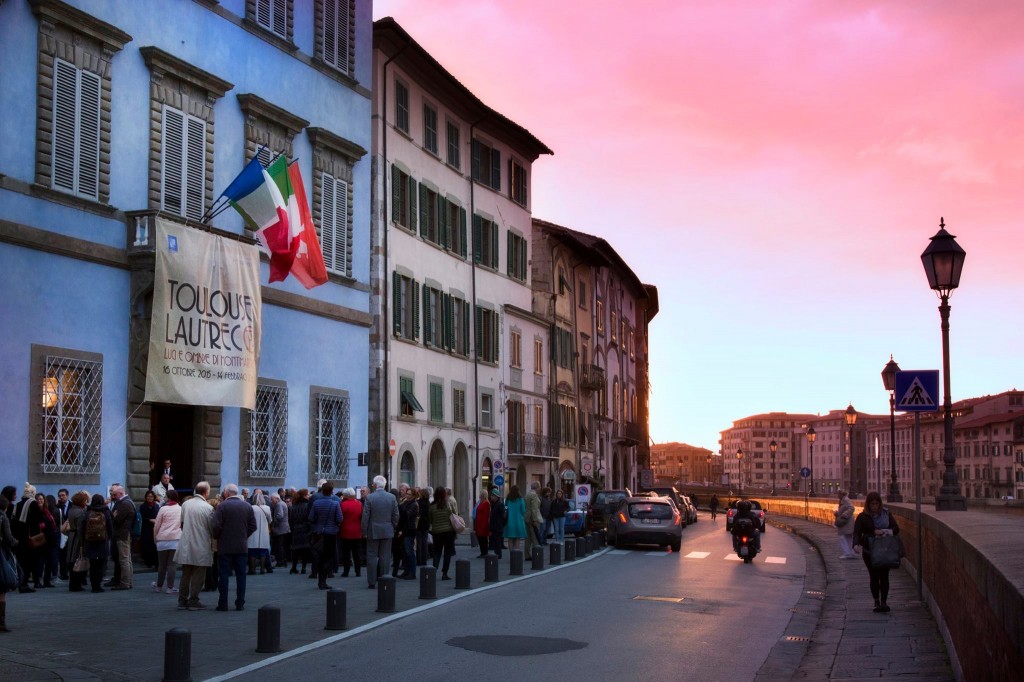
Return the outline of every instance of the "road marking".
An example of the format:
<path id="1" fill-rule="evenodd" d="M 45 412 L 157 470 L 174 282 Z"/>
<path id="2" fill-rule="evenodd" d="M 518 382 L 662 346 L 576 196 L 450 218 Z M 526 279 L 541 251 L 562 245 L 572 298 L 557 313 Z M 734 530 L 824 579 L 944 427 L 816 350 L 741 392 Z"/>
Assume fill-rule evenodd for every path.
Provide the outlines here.
<path id="1" fill-rule="evenodd" d="M 724 557 L 725 560 L 732 561 L 743 561 L 743 559 L 737 555 L 735 554 L 731 554 Z"/>
<path id="2" fill-rule="evenodd" d="M 787 560 L 785 557 L 781 557 L 769 556 L 764 561 L 764 563 L 775 564 L 785 564 Z"/>
<path id="3" fill-rule="evenodd" d="M 686 558 L 703 559 L 710 555 L 710 552 L 698 552 L 694 551 L 696 552 L 691 552 L 684 557 Z"/>
<path id="4" fill-rule="evenodd" d="M 625 550 L 618 549 L 614 550 L 610 550 L 607 555 L 614 556 L 620 556 L 632 553 L 626 550 Z"/>
<path id="5" fill-rule="evenodd" d="M 660 550 L 658 551 L 649 551 L 644 553 L 645 556 L 664 557 L 670 555 L 670 552 Z"/>

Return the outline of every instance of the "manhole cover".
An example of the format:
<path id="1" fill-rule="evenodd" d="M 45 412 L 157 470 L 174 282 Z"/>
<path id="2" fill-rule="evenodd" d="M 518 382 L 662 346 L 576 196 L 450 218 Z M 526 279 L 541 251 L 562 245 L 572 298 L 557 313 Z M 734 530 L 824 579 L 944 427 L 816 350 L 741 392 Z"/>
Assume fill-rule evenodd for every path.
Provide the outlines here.
<path id="1" fill-rule="evenodd" d="M 653 596 L 647 596 L 639 595 L 633 597 L 633 600 L 642 600 L 660 602 L 676 603 L 680 603 L 684 601 L 684 598 L 667 597 Z"/>
<path id="2" fill-rule="evenodd" d="M 453 638 L 445 642 L 449 645 L 480 653 L 501 656 L 528 656 L 557 653 L 581 649 L 587 647 L 588 643 L 561 638 L 551 638 L 527 636 L 505 635 L 477 635 L 475 636 Z"/>

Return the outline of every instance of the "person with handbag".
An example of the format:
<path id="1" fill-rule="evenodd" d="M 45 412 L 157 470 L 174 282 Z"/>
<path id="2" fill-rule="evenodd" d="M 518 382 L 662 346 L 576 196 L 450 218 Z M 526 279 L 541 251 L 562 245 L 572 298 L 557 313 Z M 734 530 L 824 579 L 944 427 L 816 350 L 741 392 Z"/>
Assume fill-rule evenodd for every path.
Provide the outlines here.
<path id="1" fill-rule="evenodd" d="M 18 542 L 13 535 L 8 517 L 8 511 L 11 505 L 9 499 L 5 496 L 0 496 L 0 560 L 3 564 L 4 579 L 0 581 L 0 633 L 10 632 L 6 624 L 6 593 L 18 586 L 17 564 L 15 559 L 13 550 L 17 547 Z"/>
<path id="2" fill-rule="evenodd" d="M 839 558 L 844 560 L 858 558 L 853 549 L 854 524 L 853 519 L 855 511 L 854 507 L 848 496 L 847 492 L 840 489 L 837 493 L 839 501 L 838 508 L 832 512 L 835 516 L 834 525 L 837 530 L 841 554 Z"/>
<path id="3" fill-rule="evenodd" d="M 456 534 L 451 522 L 452 510 L 448 504 L 446 490 L 442 487 L 438 487 L 434 494 L 434 499 L 429 508 L 429 530 L 433 537 L 434 545 L 433 565 L 436 570 L 441 561 L 443 555 L 442 580 L 450 580 L 448 573 L 451 563 L 451 559 L 455 552 L 455 547 L 454 543 Z"/>
<path id="4" fill-rule="evenodd" d="M 348 577 L 353 566 L 357 577 L 361 576 L 360 544 L 362 539 L 361 520 L 363 506 L 355 496 L 355 489 L 351 487 L 345 487 L 342 492 L 343 498 L 340 505 L 342 516 L 342 523 L 339 531 L 340 549 L 341 554 L 340 561 L 343 570 L 340 577 Z"/>
<path id="5" fill-rule="evenodd" d="M 866 498 L 864 510 L 857 516 L 854 528 L 854 538 L 855 550 L 862 554 L 864 562 L 868 569 L 870 581 L 870 589 L 874 602 L 873 612 L 887 612 L 891 610 L 887 603 L 889 588 L 889 574 L 892 564 L 882 561 L 881 547 L 874 547 L 876 541 L 886 545 L 894 545 L 898 543 L 899 528 L 895 518 L 883 504 L 879 492 L 870 492 Z M 899 559 L 897 555 L 896 562 L 897 567 Z"/>
<path id="6" fill-rule="evenodd" d="M 65 523 L 68 539 L 65 547 L 67 556 L 69 575 L 69 592 L 82 592 L 87 579 L 89 563 L 83 552 L 84 547 L 83 538 L 80 527 L 85 516 L 89 500 L 89 495 L 87 491 L 81 490 L 72 495 Z"/>
<path id="7" fill-rule="evenodd" d="M 26 481 L 21 500 L 16 505 L 11 525 L 13 534 L 17 541 L 17 558 L 22 570 L 19 592 L 24 593 L 30 593 L 35 591 L 28 583 L 31 576 L 38 587 L 41 576 L 39 572 L 40 567 L 38 559 L 41 547 L 45 544 L 45 535 L 40 531 L 41 512 L 35 500 L 36 488 Z"/>
<path id="8" fill-rule="evenodd" d="M 89 576 L 92 592 L 99 593 L 104 591 L 102 584 L 105 566 L 111 553 L 111 541 L 114 535 L 113 520 L 106 500 L 101 494 L 97 493 L 92 496 L 90 505 L 82 518 L 79 528 L 83 542 L 83 555 L 89 560 Z"/>
<path id="9" fill-rule="evenodd" d="M 54 582 L 59 582 L 59 559 L 61 536 L 61 527 L 58 520 L 59 514 L 56 507 L 56 499 L 51 495 L 47 496 L 39 492 L 36 496 L 36 502 L 41 511 L 42 519 L 41 529 L 45 538 L 45 543 L 40 549 L 39 562 L 44 588 L 55 588 Z"/>

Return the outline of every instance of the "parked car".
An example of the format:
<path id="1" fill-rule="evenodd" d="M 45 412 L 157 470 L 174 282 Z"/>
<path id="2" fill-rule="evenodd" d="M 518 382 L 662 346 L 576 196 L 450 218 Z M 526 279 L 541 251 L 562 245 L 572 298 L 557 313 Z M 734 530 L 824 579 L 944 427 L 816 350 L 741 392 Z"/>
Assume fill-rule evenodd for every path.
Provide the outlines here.
<path id="1" fill-rule="evenodd" d="M 766 514 L 760 502 L 753 500 L 748 500 L 752 507 L 752 511 L 759 515 L 762 533 L 766 532 Z M 726 531 L 731 533 L 732 523 L 736 513 L 736 506 L 738 501 L 734 500 L 730 505 L 727 511 L 726 522 Z"/>
<path id="2" fill-rule="evenodd" d="M 587 528 L 587 522 L 588 514 L 587 510 L 578 507 L 576 500 L 568 500 L 569 510 L 566 514 L 565 525 L 564 531 L 566 535 L 582 536 Z"/>
<path id="3" fill-rule="evenodd" d="M 594 495 L 588 511 L 588 526 L 591 531 L 595 531 L 606 528 L 609 516 L 622 500 L 633 495 L 629 489 L 608 489 L 597 491 Z"/>
<path id="4" fill-rule="evenodd" d="M 663 547 L 670 546 L 674 552 L 680 552 L 682 533 L 682 516 L 669 499 L 658 497 L 627 497 L 622 500 L 610 518 L 608 524 L 608 541 L 617 548 L 630 544 L 651 544 Z"/>
<path id="5" fill-rule="evenodd" d="M 657 492 L 648 490 L 634 494 L 638 498 L 650 499 L 667 500 L 676 511 L 680 513 L 682 529 L 685 529 L 689 522 L 689 515 L 685 506 L 680 506 L 672 497 L 658 494 Z"/>
<path id="6" fill-rule="evenodd" d="M 671 498 L 675 503 L 677 508 L 681 509 L 684 507 L 681 499 L 682 495 L 678 489 L 674 486 L 656 486 L 643 489 L 647 491 L 655 493 L 660 496 Z"/>
<path id="7" fill-rule="evenodd" d="M 685 509 L 686 509 L 687 523 L 697 523 L 698 518 L 697 509 L 688 495 L 680 495 L 681 499 Z"/>

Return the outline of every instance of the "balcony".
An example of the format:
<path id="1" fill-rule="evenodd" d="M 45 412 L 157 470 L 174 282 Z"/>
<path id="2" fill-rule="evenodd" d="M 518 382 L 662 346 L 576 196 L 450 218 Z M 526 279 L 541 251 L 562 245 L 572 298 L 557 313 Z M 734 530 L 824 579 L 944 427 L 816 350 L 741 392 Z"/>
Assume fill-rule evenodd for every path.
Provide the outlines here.
<path id="1" fill-rule="evenodd" d="M 645 435 L 641 424 L 634 422 L 625 421 L 627 422 L 615 422 L 613 426 L 613 442 L 626 446 L 636 446 L 645 443 Z"/>
<path id="2" fill-rule="evenodd" d="M 581 364 L 580 369 L 580 380 L 579 378 L 580 387 L 586 390 L 600 390 L 604 388 L 606 384 L 605 373 L 604 369 L 596 365 L 590 364 Z"/>
<path id="3" fill-rule="evenodd" d="M 550 459 L 557 459 L 557 445 L 551 437 L 542 434 L 522 433 L 508 433 L 508 450 L 509 456 L 514 456 Z"/>

